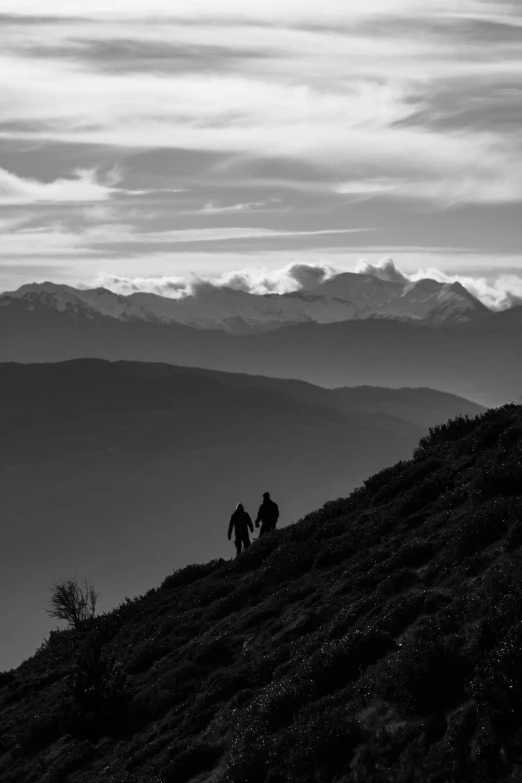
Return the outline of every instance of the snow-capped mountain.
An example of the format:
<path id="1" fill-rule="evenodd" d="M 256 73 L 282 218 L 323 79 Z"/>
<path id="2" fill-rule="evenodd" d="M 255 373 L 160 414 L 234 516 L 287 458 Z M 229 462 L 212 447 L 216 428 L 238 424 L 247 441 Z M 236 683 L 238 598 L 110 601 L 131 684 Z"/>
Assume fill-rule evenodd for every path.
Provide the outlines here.
<path id="1" fill-rule="evenodd" d="M 36 303 L 67 314 L 74 318 L 80 314 L 91 319 L 99 315 L 123 321 L 141 321 L 166 324 L 170 323 L 198 328 L 240 333 L 269 331 L 284 326 L 310 322 L 325 324 L 372 318 L 387 318 L 437 327 L 471 321 L 489 314 L 489 310 L 460 284 L 448 284 L 426 279 L 415 282 L 389 282 L 368 274 L 342 273 L 318 285 L 314 289 L 283 294 L 260 295 L 208 283 L 197 286 L 194 292 L 181 298 L 171 298 L 143 292 L 123 296 L 103 288 L 81 289 L 47 282 L 24 285 L 16 291 L 0 294 L 0 307 L 8 307 L 13 301 L 22 300 L 30 310 Z"/>

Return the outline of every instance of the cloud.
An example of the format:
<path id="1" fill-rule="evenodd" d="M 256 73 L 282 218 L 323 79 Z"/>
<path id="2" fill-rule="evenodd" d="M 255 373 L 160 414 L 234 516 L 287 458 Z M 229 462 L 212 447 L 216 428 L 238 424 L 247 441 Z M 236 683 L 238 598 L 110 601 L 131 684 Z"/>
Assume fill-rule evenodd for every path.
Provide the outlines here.
<path id="1" fill-rule="evenodd" d="M 301 23 L 316 24 L 318 19 L 338 24 L 349 23 L 362 18 L 381 17 L 385 19 L 391 15 L 399 14 L 408 17 L 429 17 L 433 15 L 457 17 L 463 15 L 509 19 L 511 9 L 517 9 L 513 0 L 499 4 L 493 0 L 423 0 L 422 5 L 416 0 L 368 0 L 364 3 L 348 3 L 344 0 L 267 0 L 262 3 L 245 2 L 245 0 L 178 0 L 174 5 L 168 0 L 149 0 L 145 3 L 141 0 L 68 0 L 67 4 L 60 0 L 51 0 L 43 6 L 39 0 L 3 0 L 2 9 L 4 13 L 18 16 L 29 15 L 40 17 L 84 17 L 104 20 L 113 16 L 120 18 L 155 18 L 203 21 L 217 18 L 235 22 L 247 19 L 253 23 Z"/>
<path id="2" fill-rule="evenodd" d="M 492 281 L 490 281 L 484 277 L 475 277 L 459 275 L 448 275 L 436 269 L 432 269 L 420 270 L 415 275 L 409 276 L 411 280 L 430 278 L 440 282 L 451 283 L 458 282 L 485 305 L 494 310 L 505 310 L 515 305 L 522 304 L 522 277 L 515 275 L 501 275 Z"/>
<path id="3" fill-rule="evenodd" d="M 385 258 L 375 265 L 361 260 L 356 268 L 356 272 L 371 275 L 379 279 L 392 282 L 414 282 L 425 279 L 431 279 L 443 283 L 459 283 L 484 304 L 492 310 L 503 310 L 518 304 L 522 304 L 522 277 L 511 274 L 503 274 L 492 280 L 481 276 L 477 277 L 469 275 L 449 274 L 435 268 L 422 269 L 410 274 L 406 274 L 397 269 L 392 258 Z"/>
<path id="4" fill-rule="evenodd" d="M 374 265 L 363 260 L 358 263 L 355 272 L 362 274 L 370 275 L 384 281 L 402 283 L 406 282 L 409 278 L 397 269 L 392 258 L 386 258 Z"/>
<path id="5" fill-rule="evenodd" d="M 202 275 L 192 274 L 185 276 L 139 277 L 129 277 L 106 274 L 99 275 L 96 279 L 95 284 L 125 295 L 142 291 L 175 298 L 181 298 L 188 295 L 204 295 L 209 288 L 228 288 L 258 295 L 291 293 L 300 290 L 312 290 L 318 285 L 341 271 L 338 267 L 324 263 L 304 264 L 296 262 L 279 269 L 256 268 L 224 273 L 220 275 Z"/>
<path id="6" fill-rule="evenodd" d="M 485 100 L 487 109 L 502 84 L 521 81 L 522 47 L 490 35 L 487 40 L 463 33 L 472 20 L 502 17 L 509 25 L 521 20 L 516 4 L 475 0 L 371 0 L 362 4 L 337 0 L 270 0 L 259 4 L 235 0 L 124 1 L 51 3 L 42 14 L 48 18 L 44 36 L 37 25 L 23 24 L 24 14 L 35 12 L 36 5 L 28 0 L 4 1 L 16 20 L 1 37 L 0 80 L 5 138 L 106 146 L 121 150 L 137 148 L 183 149 L 251 158 L 276 158 L 310 162 L 324 182 L 340 195 L 422 200 L 444 207 L 456 204 L 501 203 L 522 200 L 521 147 L 517 127 L 498 128 L 493 109 L 474 123 L 455 112 L 455 106 L 472 106 L 478 97 Z M 517 104 L 515 94 L 508 99 L 509 107 Z M 56 24 L 52 17 L 69 17 Z"/>
<path id="7" fill-rule="evenodd" d="M 198 212 L 201 214 L 217 214 L 228 213 L 243 212 L 257 210 L 267 206 L 267 202 L 259 201 L 261 202 L 253 202 L 241 203 L 224 206 L 216 206 L 213 202 L 209 202 L 203 206 L 203 208 Z"/>
<path id="8" fill-rule="evenodd" d="M 358 181 L 354 180 L 350 181 L 342 182 L 334 186 L 334 191 L 342 195 L 350 195 L 368 197 L 388 193 L 397 189 L 402 184 L 400 180 L 388 179 L 366 179 L 368 180 Z"/>
<path id="9" fill-rule="evenodd" d="M 93 278 L 92 258 L 101 259 L 98 268 L 131 279 L 188 270 L 220 272 L 255 266 L 285 268 L 297 258 L 307 267 L 319 256 L 352 267 L 363 252 L 381 276 L 394 274 L 377 263 L 381 256 L 408 246 L 420 247 L 400 254 L 400 265 L 461 271 L 472 264 L 471 254 L 486 256 L 491 266 L 503 264 L 501 254 L 517 251 L 518 202 L 522 200 L 522 139 L 519 132 L 522 67 L 522 8 L 517 0 L 284 0 L 257 3 L 242 0 L 162 0 L 3 0 L 0 18 L 0 204 L 23 209 L 36 233 L 3 226 L 1 259 L 13 254 L 37 260 L 39 255 L 68 252 L 77 277 Z M 291 274 L 238 274 L 235 284 L 267 291 L 296 286 Z M 350 237 L 330 228 L 334 226 L 379 226 L 378 233 Z M 455 267 L 452 247 L 471 251 L 461 267 Z M 496 288 L 480 294 L 503 307 L 502 291 Z M 429 249 L 447 241 L 445 262 Z M 271 210 L 273 197 L 284 197 L 284 208 Z M 314 286 L 312 274 L 304 270 L 304 285 Z M 375 237 L 374 252 L 364 247 Z"/>
<path id="10" fill-rule="evenodd" d="M 312 291 L 321 283 L 347 271 L 370 275 L 386 281 L 403 283 L 412 282 L 428 278 L 449 284 L 459 282 L 473 295 L 492 310 L 503 310 L 522 303 L 522 276 L 503 274 L 492 280 L 480 277 L 447 274 L 437 269 L 419 270 L 410 274 L 402 273 L 388 257 L 373 265 L 361 260 L 354 271 L 324 262 L 314 264 L 292 263 L 278 269 L 257 268 L 225 273 L 221 275 L 200 275 L 149 277 L 130 277 L 102 274 L 97 277 L 95 284 L 125 295 L 138 292 L 147 292 L 174 298 L 182 298 L 188 295 L 206 297 L 210 290 L 228 288 L 256 295 L 285 294 L 297 291 Z"/>
<path id="11" fill-rule="evenodd" d="M 239 272 L 234 272 L 223 275 L 213 284 L 260 295 L 272 293 L 282 294 L 300 290 L 312 290 L 322 282 L 336 275 L 336 267 L 325 263 L 305 264 L 296 262 L 279 269 L 272 270 L 262 269 L 251 269 Z"/>
<path id="12" fill-rule="evenodd" d="M 23 178 L 4 169 L 0 168 L 0 205 L 15 205 L 47 203 L 93 202 L 107 200 L 113 191 L 113 186 L 118 180 L 117 174 L 113 171 L 107 175 L 104 182 L 98 180 L 96 170 L 92 169 L 77 169 L 74 173 L 72 178 L 60 178 L 50 182 L 42 182 L 38 180 L 29 178 Z"/>
<path id="13" fill-rule="evenodd" d="M 85 230 L 82 236 L 85 241 L 93 245 L 100 244 L 132 243 L 151 244 L 171 244 L 219 242 L 235 240 L 242 240 L 273 239 L 290 237 L 297 238 L 304 236 L 317 236 L 366 232 L 376 230 L 371 228 L 345 228 L 296 231 L 298 230 L 281 230 L 259 227 L 237 227 L 233 226 L 225 227 L 207 227 L 144 232 L 136 233 L 131 225 L 121 224 L 111 224 L 109 225 L 97 225 Z"/>

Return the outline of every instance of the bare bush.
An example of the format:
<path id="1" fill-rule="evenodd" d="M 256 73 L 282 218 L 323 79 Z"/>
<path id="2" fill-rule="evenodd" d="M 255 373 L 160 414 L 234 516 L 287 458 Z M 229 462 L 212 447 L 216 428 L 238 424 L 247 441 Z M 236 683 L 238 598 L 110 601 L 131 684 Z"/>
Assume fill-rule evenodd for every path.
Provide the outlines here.
<path id="1" fill-rule="evenodd" d="M 51 588 L 52 594 L 49 602 L 49 606 L 46 610 L 50 617 L 67 621 L 70 627 L 79 629 L 86 620 L 94 617 L 98 595 L 86 578 L 81 585 L 76 578 L 68 578 L 53 584 Z"/>

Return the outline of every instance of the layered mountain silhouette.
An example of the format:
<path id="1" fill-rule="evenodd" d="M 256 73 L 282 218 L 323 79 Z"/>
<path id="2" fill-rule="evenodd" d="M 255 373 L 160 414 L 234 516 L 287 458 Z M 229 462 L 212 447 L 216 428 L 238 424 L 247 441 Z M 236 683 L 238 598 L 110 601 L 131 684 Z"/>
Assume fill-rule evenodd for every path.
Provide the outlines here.
<path id="1" fill-rule="evenodd" d="M 435 428 L 419 442 L 411 460 L 396 463 L 363 482 L 351 495 L 327 503 L 298 522 L 260 540 L 234 561 L 216 560 L 175 571 L 157 588 L 84 625 L 82 631 L 54 631 L 34 656 L 17 669 L 0 675 L 0 777 L 4 783 L 43 781 L 138 783 L 245 783 L 398 783 L 452 781 L 507 783 L 521 778 L 522 667 L 519 649 L 522 643 L 522 406 L 509 405 L 471 419 L 462 416 Z M 175 518 L 187 525 L 178 509 Z"/>
<path id="2" fill-rule="evenodd" d="M 237 310 L 235 316 L 235 333 L 217 321 L 208 324 L 186 325 L 170 320 L 174 308 L 183 307 L 189 298 L 178 301 L 145 293 L 122 297 L 103 290 L 82 292 L 52 284 L 24 287 L 14 294 L 0 296 L 0 362 L 52 362 L 84 357 L 162 362 L 236 372 L 299 379 L 325 386 L 420 386 L 433 388 L 495 405 L 518 399 L 522 391 L 522 364 L 520 360 L 522 305 L 497 314 L 488 310 L 457 284 L 446 289 L 434 281 L 421 281 L 411 289 L 418 292 L 426 285 L 428 303 L 439 302 L 431 316 L 423 319 L 403 318 L 408 308 L 407 293 L 389 301 L 385 318 L 382 311 L 372 310 L 373 317 L 359 317 L 334 323 L 316 323 L 309 313 L 304 322 L 287 325 L 284 302 L 306 302 L 309 292 L 266 297 L 212 288 L 210 296 L 249 297 L 284 314 L 267 329 L 248 326 Z M 387 286 L 407 285 L 382 281 L 369 275 L 347 275 L 359 279 L 358 306 L 364 308 L 364 281 L 388 291 Z M 434 313 L 447 306 L 454 315 L 434 326 Z M 199 312 L 202 317 L 215 312 L 203 294 Z M 317 287 L 329 291 L 328 286 L 341 286 L 344 274 Z M 156 312 L 152 317 L 145 303 L 153 301 Z M 168 317 L 158 312 L 162 307 L 168 309 Z M 461 303 L 453 309 L 453 296 Z M 434 297 L 429 291 L 436 286 Z M 342 287 L 334 290 L 342 294 Z"/>
<path id="3" fill-rule="evenodd" d="M 0 425 L 2 433 L 0 456 L 0 489 L 3 538 L 0 575 L 4 632 L 9 641 L 1 665 L 12 664 L 31 651 L 48 626 L 41 609 L 41 590 L 65 572 L 88 573 L 101 591 L 104 608 L 145 588 L 158 573 L 192 561 L 227 555 L 234 549 L 225 538 L 230 514 L 239 501 L 254 515 L 265 491 L 270 491 L 281 507 L 281 524 L 288 524 L 331 497 L 346 494 L 372 472 L 400 458 L 408 457 L 418 440 L 430 427 L 452 415 L 478 412 L 482 408 L 466 400 L 426 389 L 323 389 L 305 383 L 152 364 L 81 360 L 47 365 L 0 364 Z"/>

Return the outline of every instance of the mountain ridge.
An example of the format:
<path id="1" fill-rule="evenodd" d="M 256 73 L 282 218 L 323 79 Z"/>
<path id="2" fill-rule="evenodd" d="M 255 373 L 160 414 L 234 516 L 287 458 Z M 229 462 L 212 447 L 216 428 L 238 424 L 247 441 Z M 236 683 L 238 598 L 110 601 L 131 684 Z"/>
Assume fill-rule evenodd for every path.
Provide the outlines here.
<path id="1" fill-rule="evenodd" d="M 411 459 L 394 464 L 369 478 L 349 496 L 330 501 L 295 524 L 265 537 L 234 561 L 217 560 L 176 570 L 157 587 L 86 624 L 83 631 L 53 631 L 35 655 L 17 669 L 0 675 L 0 772 L 5 783 L 143 783 L 361 783 L 463 782 L 513 783 L 522 771 L 520 644 L 522 640 L 522 532 L 520 513 L 522 485 L 522 405 L 508 405 L 473 418 L 459 417 L 437 427 L 421 440 Z M 97 677 L 105 678 L 97 701 L 81 696 Z"/>
<path id="2" fill-rule="evenodd" d="M 135 320 L 153 323 L 172 324 L 237 333 L 260 332 L 309 321 L 320 323 L 332 323 L 371 318 L 387 318 L 439 327 L 465 323 L 486 317 L 491 312 L 462 286 L 426 279 L 415 282 L 385 281 L 372 275 L 348 272 L 337 275 L 310 288 L 286 294 L 270 293 L 262 295 L 228 287 L 202 283 L 196 284 L 193 293 L 174 298 L 143 292 L 121 295 L 104 288 L 86 289 L 47 282 L 22 285 L 18 290 L 0 294 L 0 306 L 8 307 L 12 300 L 23 299 L 31 303 L 35 301 L 74 317 L 81 311 L 90 319 L 96 314 L 120 320 Z"/>

